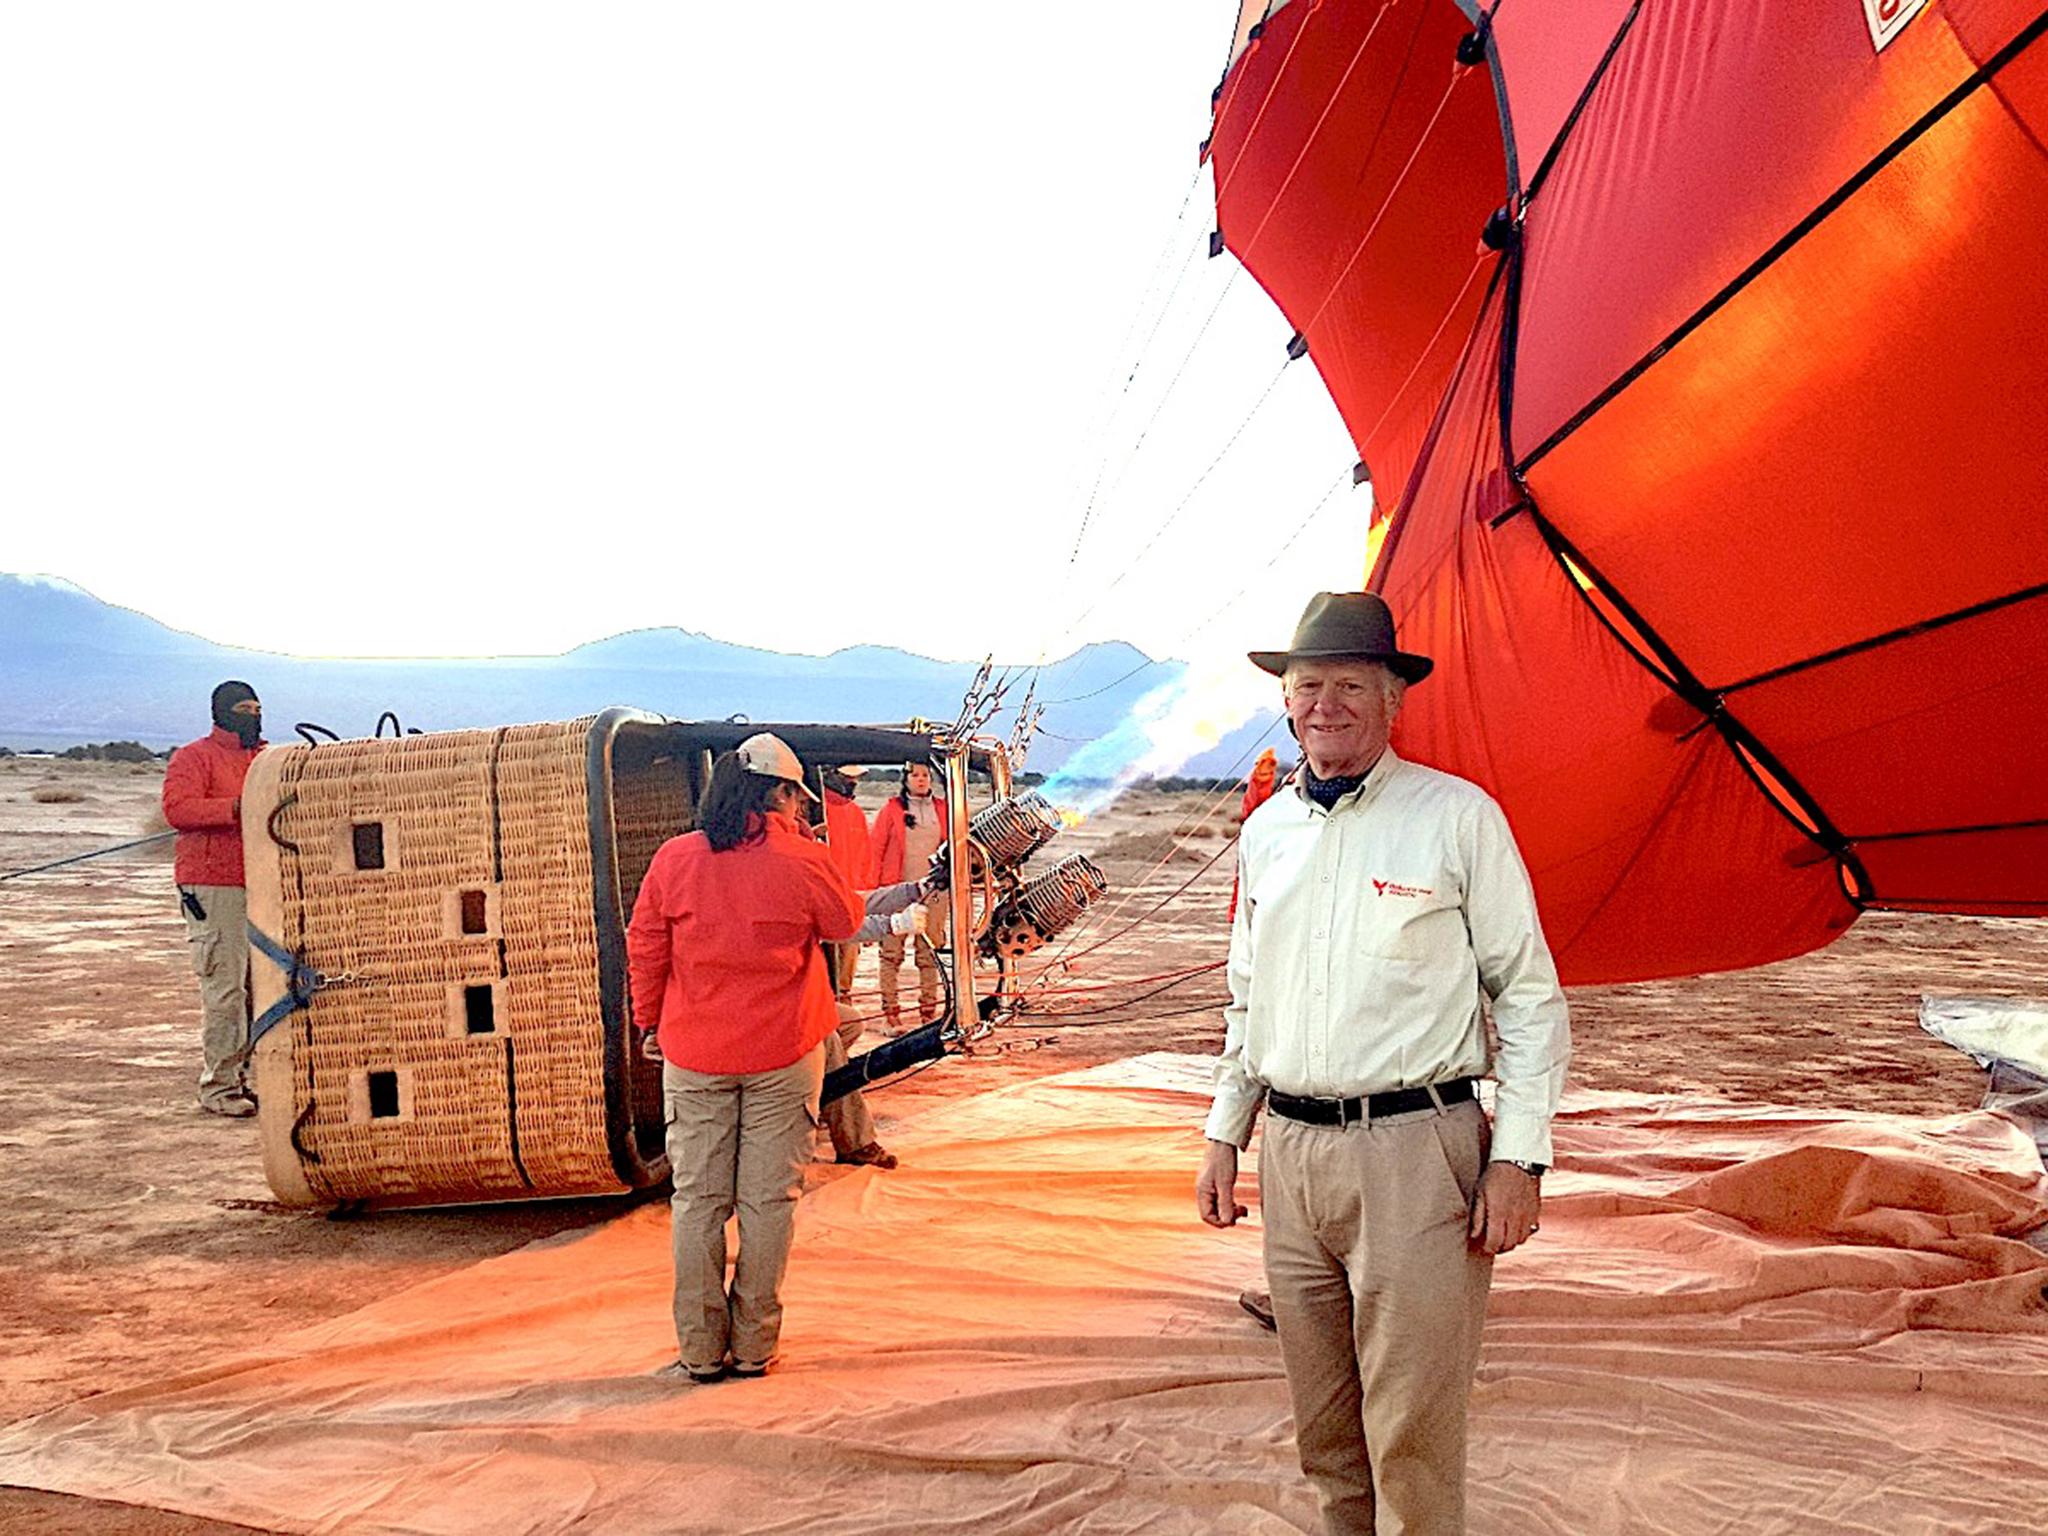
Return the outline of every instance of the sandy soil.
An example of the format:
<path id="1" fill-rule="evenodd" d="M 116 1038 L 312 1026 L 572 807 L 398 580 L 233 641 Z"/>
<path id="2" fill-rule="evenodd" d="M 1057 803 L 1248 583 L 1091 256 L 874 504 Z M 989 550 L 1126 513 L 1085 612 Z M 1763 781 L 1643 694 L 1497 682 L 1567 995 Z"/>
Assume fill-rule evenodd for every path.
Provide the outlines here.
<path id="1" fill-rule="evenodd" d="M 10 1090 L 0 1104 L 0 1274 L 0 1423 L 98 1392 L 192 1370 L 274 1336 L 542 1237 L 607 1220 L 618 1201 L 585 1201 L 332 1219 L 275 1206 L 257 1165 L 254 1127 L 196 1111 L 197 1014 L 165 846 L 0 885 L 0 1063 Z M 1915 1026 L 1922 992 L 2048 997 L 2048 923 L 1882 915 L 1866 918 L 1826 952 L 1739 975 L 1576 991 L 1577 1083 L 1936 1114 L 1977 1105 L 1983 1074 Z M 1234 796 L 1134 794 L 1055 845 L 1099 858 L 1113 892 L 1030 987 L 1030 1010 L 974 1048 L 874 1095 L 882 1132 L 933 1104 L 1016 1080 L 1154 1049 L 1214 1050 L 1231 863 L 1227 850 Z M 0 759 L 0 873 L 154 831 L 160 774 L 153 768 Z M 229 1526 L 0 1488 L 0 1529 L 197 1534 Z"/>

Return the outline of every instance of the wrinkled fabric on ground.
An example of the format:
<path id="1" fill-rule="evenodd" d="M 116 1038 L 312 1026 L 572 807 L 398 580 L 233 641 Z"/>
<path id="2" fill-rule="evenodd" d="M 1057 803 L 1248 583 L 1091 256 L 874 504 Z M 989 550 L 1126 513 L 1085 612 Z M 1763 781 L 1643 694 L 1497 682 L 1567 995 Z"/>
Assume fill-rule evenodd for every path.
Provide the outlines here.
<path id="1" fill-rule="evenodd" d="M 764 1380 L 696 1387 L 656 1373 L 673 1358 L 665 1208 L 649 1203 L 575 1239 L 544 1242 L 405 1292 L 214 1370 L 93 1398 L 0 1431 L 0 1481 L 290 1530 L 535 1531 L 1285 1532 L 1314 1530 L 1314 1502 L 1297 1469 L 1276 1343 L 1236 1308 L 1237 1290 L 1258 1280 L 1257 1220 L 1219 1234 L 1195 1222 L 1192 1197 L 1209 1063 L 1154 1055 L 988 1094 L 905 1125 L 902 1169 L 842 1176 L 801 1201 L 779 1370 Z M 1918 1119 L 1617 1094 L 1573 1094 L 1560 1118 L 1541 1239 L 1499 1262 L 1473 1403 L 1470 1500 L 1473 1533 L 2035 1532 L 2047 1507 L 2048 1256 L 2018 1239 L 2048 1219 L 2039 1165 L 2025 1136 L 1990 1114 Z"/>

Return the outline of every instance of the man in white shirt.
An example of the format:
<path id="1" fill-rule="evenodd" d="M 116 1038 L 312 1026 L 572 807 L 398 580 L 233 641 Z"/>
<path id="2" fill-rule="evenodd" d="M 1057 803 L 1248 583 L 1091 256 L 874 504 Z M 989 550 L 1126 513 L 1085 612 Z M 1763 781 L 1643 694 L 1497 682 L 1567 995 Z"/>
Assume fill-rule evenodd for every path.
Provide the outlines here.
<path id="1" fill-rule="evenodd" d="M 1463 1532 L 1466 1419 L 1493 1261 L 1537 1231 L 1542 1177 L 1569 1050 L 1568 1016 L 1526 873 L 1499 805 L 1474 784 L 1400 759 L 1387 745 L 1406 687 L 1427 677 L 1433 662 L 1398 650 L 1391 614 L 1376 593 L 1320 593 L 1306 608 L 1289 651 L 1250 653 L 1254 664 L 1281 677 L 1288 716 L 1305 756 L 1298 778 L 1244 823 L 1228 974 L 1232 997 L 1196 1199 L 1203 1221 L 1227 1227 L 1247 1212 L 1234 1201 L 1238 1162 L 1262 1102 L 1269 1111 L 1259 1167 L 1265 1262 L 1296 1419 L 1298 1451 L 1330 1532 Z M 1491 1129 L 1477 1102 L 1476 1079 L 1489 1070 L 1480 994 L 1490 997 L 1499 1048 L 1490 1068 L 1498 1086 Z"/>

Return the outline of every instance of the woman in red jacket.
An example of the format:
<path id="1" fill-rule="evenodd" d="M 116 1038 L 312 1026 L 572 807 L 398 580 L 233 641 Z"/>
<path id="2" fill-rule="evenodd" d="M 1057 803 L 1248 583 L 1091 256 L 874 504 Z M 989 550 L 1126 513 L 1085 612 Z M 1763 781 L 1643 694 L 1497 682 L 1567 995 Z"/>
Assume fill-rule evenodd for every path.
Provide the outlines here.
<path id="1" fill-rule="evenodd" d="M 803 769 L 792 751 L 774 735 L 760 732 L 717 761 L 698 814 L 698 830 L 668 841 L 655 854 L 635 903 L 626 939 L 635 1026 L 656 1033 L 662 1057 L 668 1155 L 673 1179 L 674 1314 L 682 1369 L 696 1381 L 764 1374 L 775 1356 L 781 1322 L 780 1285 L 787 1266 L 794 1211 L 818 1119 L 825 1039 L 839 1022 L 822 942 L 851 938 L 863 918 L 863 903 L 805 824 Z M 740 1244 L 729 1292 L 726 1287 L 726 1221 L 737 1209 Z"/>

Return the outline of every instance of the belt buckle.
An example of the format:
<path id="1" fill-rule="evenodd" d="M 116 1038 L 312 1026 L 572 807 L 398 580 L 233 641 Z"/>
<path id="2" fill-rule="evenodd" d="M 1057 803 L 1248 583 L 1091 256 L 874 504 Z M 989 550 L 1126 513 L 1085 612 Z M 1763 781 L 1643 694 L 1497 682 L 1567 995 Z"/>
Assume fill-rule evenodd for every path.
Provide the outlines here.
<path id="1" fill-rule="evenodd" d="M 1338 1125 L 1340 1129 L 1347 1128 L 1350 1123 L 1363 1123 L 1367 1117 L 1367 1107 L 1364 1096 L 1360 1095 L 1354 1099 L 1338 1098 L 1336 1102 L 1338 1110 Z M 1357 1107 L 1355 1116 L 1348 1113 L 1348 1106 L 1355 1103 Z"/>

